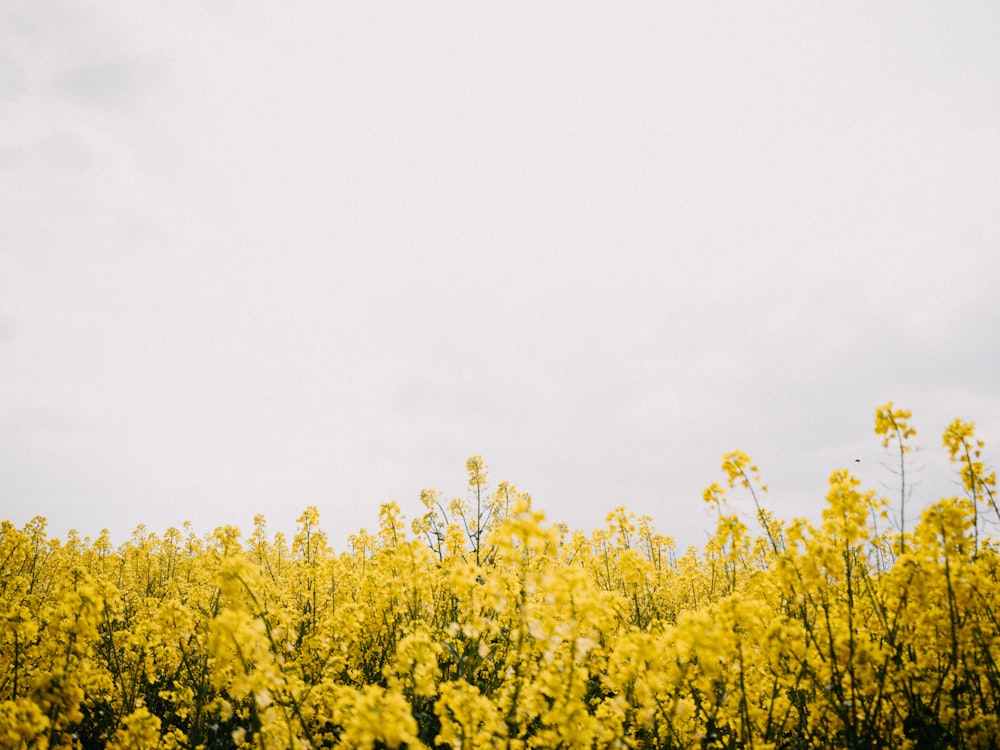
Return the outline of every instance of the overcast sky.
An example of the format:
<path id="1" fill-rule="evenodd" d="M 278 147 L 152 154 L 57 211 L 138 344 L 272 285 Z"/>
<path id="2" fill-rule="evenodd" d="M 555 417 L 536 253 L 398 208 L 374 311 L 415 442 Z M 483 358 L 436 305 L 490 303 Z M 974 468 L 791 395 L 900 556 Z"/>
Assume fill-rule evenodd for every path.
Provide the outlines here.
<path id="1" fill-rule="evenodd" d="M 379 503 L 396 499 L 412 519 L 422 487 L 462 496 L 467 455 L 483 454 L 494 481 L 511 480 L 554 520 L 590 531 L 619 503 L 646 514 L 682 545 L 702 542 L 713 523 L 700 498 L 726 452 L 741 448 L 757 459 L 778 513 L 818 518 L 831 470 L 847 466 L 878 490 L 895 481 L 872 429 L 874 408 L 890 399 L 914 411 L 916 504 L 958 492 L 939 435 L 954 417 L 975 421 L 995 467 L 1000 436 L 1000 3 L 823 3 L 115 2 L 4 0 L 0 6 L 0 516 L 21 525 L 41 513 L 53 534 L 110 532 L 121 542 L 142 522 L 157 533 L 190 519 L 200 533 L 230 523 L 249 533 L 256 512 L 287 533 L 306 505 L 316 505 L 335 542 L 376 521 Z"/>

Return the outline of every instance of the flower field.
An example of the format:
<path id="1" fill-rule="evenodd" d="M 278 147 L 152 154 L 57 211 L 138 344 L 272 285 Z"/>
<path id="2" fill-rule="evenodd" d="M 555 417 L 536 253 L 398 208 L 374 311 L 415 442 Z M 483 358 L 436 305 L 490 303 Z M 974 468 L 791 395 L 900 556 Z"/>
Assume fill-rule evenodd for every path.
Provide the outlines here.
<path id="1" fill-rule="evenodd" d="M 5 520 L 0 529 L 0 747 L 5 748 L 464 748 L 1000 748 L 1000 549 L 990 534 L 999 520 L 995 474 L 987 470 L 972 425 L 956 419 L 943 434 L 964 494 L 933 503 L 907 528 L 905 472 L 912 432 L 909 413 L 890 404 L 876 410 L 875 432 L 899 460 L 900 493 L 892 501 L 862 487 L 845 469 L 832 473 L 825 510 L 818 524 L 772 517 L 753 462 L 739 451 L 723 458 L 721 482 L 706 489 L 705 499 L 718 513 L 717 531 L 704 547 L 681 552 L 646 519 L 619 508 L 608 515 L 606 527 L 584 534 L 547 521 L 512 484 L 491 486 L 481 457 L 469 458 L 467 497 L 448 501 L 432 490 L 420 495 L 426 512 L 407 524 L 394 503 L 381 506 L 377 533 L 358 532 L 343 551 L 332 550 L 314 507 L 303 512 L 293 539 L 270 533 L 259 515 L 249 536 L 230 526 L 201 537 L 188 526 L 158 534 L 141 527 L 118 548 L 107 537 L 49 539 L 42 517 L 19 529 Z M 730 506 L 753 502 L 756 518 L 748 524 Z"/>

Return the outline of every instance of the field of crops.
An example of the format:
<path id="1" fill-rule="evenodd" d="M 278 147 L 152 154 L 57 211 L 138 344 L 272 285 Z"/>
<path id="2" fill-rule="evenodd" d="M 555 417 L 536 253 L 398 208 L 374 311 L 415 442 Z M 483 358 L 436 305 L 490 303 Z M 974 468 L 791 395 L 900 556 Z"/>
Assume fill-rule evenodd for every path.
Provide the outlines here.
<path id="1" fill-rule="evenodd" d="M 621 508 L 608 515 L 607 526 L 585 535 L 548 522 L 513 485 L 491 486 L 481 457 L 470 457 L 468 496 L 451 501 L 425 490 L 426 513 L 407 525 L 394 503 L 381 507 L 377 533 L 356 533 L 342 552 L 331 549 L 314 507 L 302 513 L 294 539 L 269 534 L 261 516 L 249 536 L 230 526 L 201 537 L 188 527 L 155 534 L 141 527 L 118 548 L 107 537 L 49 539 L 42 517 L 19 529 L 5 521 L 0 530 L 0 748 L 440 748 L 1000 748 L 1000 549 L 990 534 L 999 519 L 994 475 L 984 462 L 971 424 L 955 420 L 943 434 L 965 494 L 924 508 L 919 522 L 903 529 L 905 485 L 890 503 L 840 469 L 833 473 L 820 525 L 773 518 L 751 459 L 740 452 L 723 457 L 723 481 L 706 489 L 705 500 L 718 511 L 718 530 L 703 549 L 680 552 L 650 522 Z M 910 414 L 889 404 L 876 410 L 875 431 L 906 468 Z M 748 526 L 729 506 L 728 496 L 753 502 L 758 518 Z"/>

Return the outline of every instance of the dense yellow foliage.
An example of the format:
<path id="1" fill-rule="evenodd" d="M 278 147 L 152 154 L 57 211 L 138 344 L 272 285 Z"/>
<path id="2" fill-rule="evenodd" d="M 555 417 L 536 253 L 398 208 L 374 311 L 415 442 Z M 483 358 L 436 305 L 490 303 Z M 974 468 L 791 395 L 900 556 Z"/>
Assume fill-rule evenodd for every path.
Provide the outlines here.
<path id="1" fill-rule="evenodd" d="M 718 512 L 718 530 L 703 549 L 678 554 L 671 540 L 622 507 L 609 514 L 606 527 L 586 534 L 547 523 L 524 494 L 504 482 L 491 492 L 482 458 L 469 459 L 469 498 L 446 501 L 430 490 L 420 496 L 427 511 L 407 527 L 395 503 L 382 506 L 377 534 L 360 531 L 339 554 L 331 549 L 314 507 L 303 512 L 294 539 L 268 534 L 262 516 L 246 538 L 231 526 L 200 537 L 187 526 L 157 535 L 141 527 L 118 549 L 107 538 L 51 540 L 41 517 L 19 529 L 4 521 L 0 533 L 0 748 L 465 748 L 945 748 L 1000 747 L 1000 612 L 997 602 L 1000 555 L 988 531 L 997 518 L 995 475 L 987 472 L 972 425 L 956 420 L 943 436 L 967 496 L 942 500 L 924 510 L 920 522 L 905 531 L 887 502 L 843 470 L 834 472 L 820 525 L 775 520 L 761 503 L 766 491 L 750 458 L 739 451 L 723 458 L 723 483 L 708 488 L 704 497 Z M 876 411 L 876 432 L 906 454 L 910 414 L 887 405 Z M 729 509 L 728 491 L 752 497 L 758 521 L 750 527 Z"/>

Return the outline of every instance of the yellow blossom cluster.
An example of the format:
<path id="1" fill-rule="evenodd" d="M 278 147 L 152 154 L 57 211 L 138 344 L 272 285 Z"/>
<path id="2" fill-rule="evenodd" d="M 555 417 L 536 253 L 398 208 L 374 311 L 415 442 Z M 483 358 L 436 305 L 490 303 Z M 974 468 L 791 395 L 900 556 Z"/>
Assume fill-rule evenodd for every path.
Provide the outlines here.
<path id="1" fill-rule="evenodd" d="M 158 535 L 141 526 L 117 548 L 105 532 L 96 539 L 50 539 L 41 517 L 21 528 L 0 524 L 0 748 L 300 750 L 327 748 L 757 748 L 999 748 L 1000 739 L 1000 550 L 990 535 L 996 487 L 970 423 L 955 421 L 943 436 L 967 494 L 928 505 L 912 529 L 887 525 L 890 504 L 844 469 L 832 472 L 825 510 L 817 526 L 805 520 L 778 521 L 765 509 L 757 465 L 742 451 L 725 455 L 721 468 L 727 490 L 750 494 L 759 524 L 751 529 L 732 508 L 722 482 L 711 485 L 704 498 L 718 511 L 717 531 L 703 548 L 678 552 L 672 540 L 622 506 L 609 513 L 605 527 L 586 533 L 550 522 L 509 482 L 490 490 L 486 464 L 479 455 L 468 459 L 468 497 L 448 501 L 430 489 L 420 494 L 424 512 L 408 525 L 395 502 L 381 507 L 377 532 L 359 531 L 342 551 L 333 550 L 314 507 L 305 509 L 292 540 L 269 531 L 259 515 L 248 538 L 229 525 L 201 537 L 188 525 Z M 908 450 L 910 414 L 889 404 L 876 410 L 876 433 Z"/>

